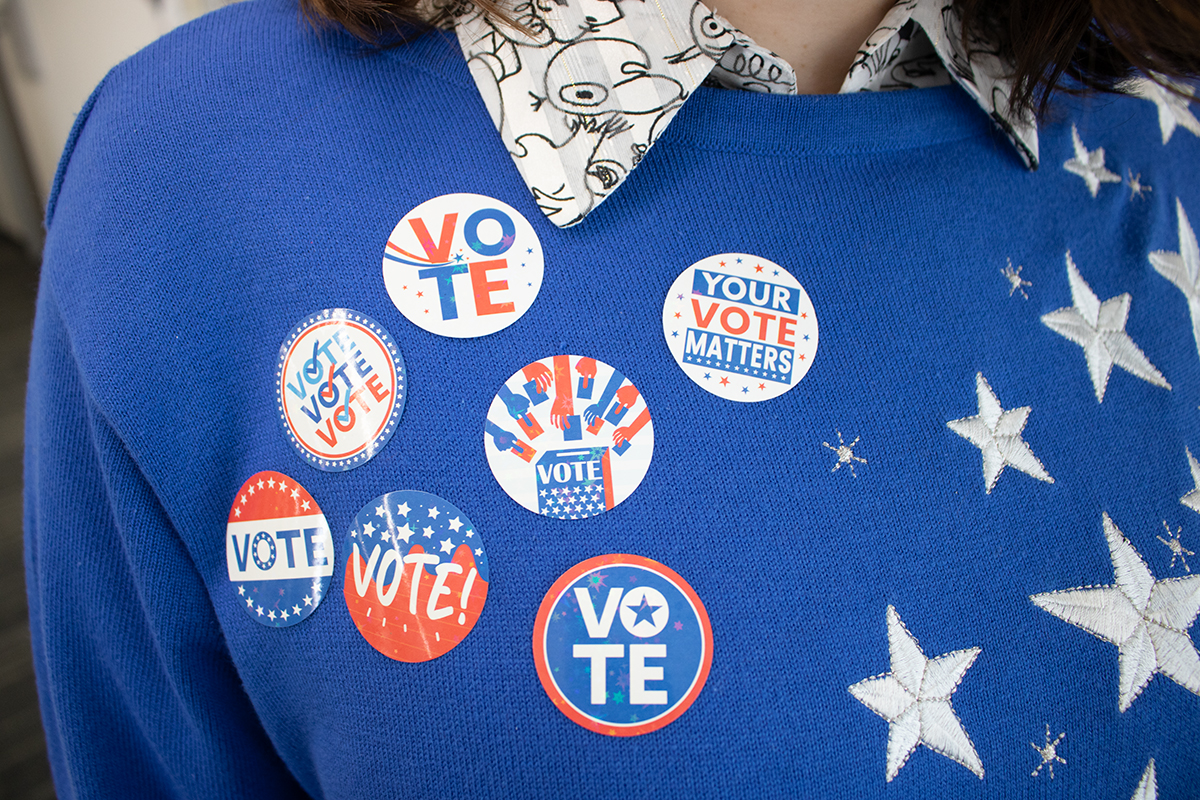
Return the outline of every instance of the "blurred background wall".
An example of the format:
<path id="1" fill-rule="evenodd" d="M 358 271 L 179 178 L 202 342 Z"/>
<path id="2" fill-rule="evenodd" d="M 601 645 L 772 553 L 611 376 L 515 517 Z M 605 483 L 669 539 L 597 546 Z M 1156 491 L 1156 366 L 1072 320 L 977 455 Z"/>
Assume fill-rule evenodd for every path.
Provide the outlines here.
<path id="1" fill-rule="evenodd" d="M 175 26 L 233 0 L 0 0 L 0 800 L 47 800 L 55 796 L 46 755 L 31 660 L 23 571 L 21 476 L 24 389 L 42 238 L 42 214 L 59 158 L 76 115 L 94 87 L 111 67 Z"/>

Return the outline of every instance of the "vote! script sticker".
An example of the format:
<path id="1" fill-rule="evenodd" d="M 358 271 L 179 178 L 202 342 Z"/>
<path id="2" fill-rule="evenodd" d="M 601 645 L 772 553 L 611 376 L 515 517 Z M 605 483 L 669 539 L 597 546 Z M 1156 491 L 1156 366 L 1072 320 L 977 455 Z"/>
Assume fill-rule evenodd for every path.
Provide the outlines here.
<path id="1" fill-rule="evenodd" d="M 535 621 L 533 641 L 534 659 L 541 684 L 555 706 L 574 722 L 594 732 L 612 736 L 634 736 L 657 730 L 674 721 L 690 707 L 704 686 L 712 661 L 712 630 L 706 610 L 693 589 L 671 569 L 645 557 L 617 554 L 591 558 L 571 568 L 554 583 L 542 602 Z"/>
<path id="2" fill-rule="evenodd" d="M 502 488 L 522 506 L 537 513 L 562 519 L 586 518 L 609 510 L 627 498 L 643 480 L 653 455 L 654 435 L 649 409 L 637 388 L 617 370 L 592 358 L 560 354 L 531 363 L 507 380 L 491 403 L 485 424 L 484 445 L 490 468 Z"/>
<path id="3" fill-rule="evenodd" d="M 279 472 L 263 471 L 252 476 L 239 490 L 230 511 L 226 537 L 227 571 L 239 603 L 253 620 L 270 627 L 286 627 L 296 624 L 310 616 L 324 597 L 333 573 L 334 551 L 328 524 L 316 501 L 297 481 Z"/>
<path id="4" fill-rule="evenodd" d="M 384 446 L 395 430 L 403 411 L 406 389 L 404 361 L 394 340 L 382 326 L 363 314 L 349 309 L 326 309 L 301 320 L 281 346 L 277 376 L 278 414 L 286 434 L 306 463 L 325 471 L 345 471 L 366 463 Z"/>
<path id="5" fill-rule="evenodd" d="M 386 289 L 396 307 L 414 324 L 437 335 L 458 338 L 480 337 L 499 331 L 516 322 L 530 307 L 539 293 L 543 276 L 543 251 L 533 228 L 519 212 L 499 200 L 476 194 L 449 194 L 426 201 L 407 214 L 392 231 L 384 250 L 383 273 Z"/>
<path id="6" fill-rule="evenodd" d="M 442 498 L 420 491 L 395 491 L 373 499 L 359 512 L 345 538 L 344 594 L 350 615 L 361 634 L 376 650 L 393 659 L 405 662 L 422 662 L 437 658 L 457 646 L 476 624 L 483 609 L 488 591 L 488 563 L 481 537 L 466 514 Z"/>
<path id="7" fill-rule="evenodd" d="M 776 398 L 798 383 L 810 368 L 818 346 L 818 325 L 814 308 L 804 288 L 788 271 L 769 261 L 749 254 L 731 253 L 707 257 L 688 268 L 673 282 L 664 305 L 663 329 L 670 352 L 688 377 L 704 389 L 720 397 L 741 402 L 754 402 Z"/>

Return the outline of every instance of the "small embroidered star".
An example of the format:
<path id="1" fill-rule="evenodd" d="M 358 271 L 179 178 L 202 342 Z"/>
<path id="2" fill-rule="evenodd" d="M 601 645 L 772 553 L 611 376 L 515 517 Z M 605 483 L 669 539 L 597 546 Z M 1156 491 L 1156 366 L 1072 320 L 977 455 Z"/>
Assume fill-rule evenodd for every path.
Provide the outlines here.
<path id="1" fill-rule="evenodd" d="M 1132 94 L 1154 103 L 1157 107 L 1162 143 L 1167 145 L 1177 126 L 1182 126 L 1195 135 L 1200 136 L 1200 122 L 1189 109 L 1189 104 L 1194 94 L 1194 89 L 1188 85 L 1164 80 L 1165 86 L 1147 77 L 1134 82 Z"/>
<path id="2" fill-rule="evenodd" d="M 1155 536 L 1158 540 L 1168 547 L 1172 554 L 1170 568 L 1175 568 L 1176 557 L 1181 560 L 1186 572 L 1190 573 L 1190 567 L 1185 559 L 1187 555 L 1195 555 L 1195 553 L 1183 547 L 1180 538 L 1181 528 L 1179 525 L 1173 535 L 1170 528 L 1164 519 L 1163 524 L 1169 538 L 1165 539 L 1161 536 Z"/>
<path id="3" fill-rule="evenodd" d="M 1180 503 L 1200 513 L 1200 462 L 1190 453 L 1190 449 L 1185 449 L 1189 464 L 1191 475 L 1195 488 L 1180 498 Z"/>
<path id="4" fill-rule="evenodd" d="M 1072 134 L 1075 156 L 1063 163 L 1064 169 L 1083 178 L 1092 196 L 1097 197 L 1099 188 L 1102 183 L 1122 183 L 1121 177 L 1105 168 L 1105 153 L 1102 147 L 1089 151 L 1083 144 L 1076 127 L 1072 125 Z"/>
<path id="5" fill-rule="evenodd" d="M 1006 466 L 1011 466 L 1039 480 L 1054 484 L 1052 478 L 1021 436 L 1031 410 L 1029 406 L 1005 410 L 982 373 L 977 373 L 976 379 L 978 415 L 946 422 L 950 429 L 980 449 L 986 493 L 990 494 Z"/>
<path id="6" fill-rule="evenodd" d="M 1010 285 L 1010 290 L 1009 297 L 1012 297 L 1015 292 L 1019 291 L 1022 295 L 1024 299 L 1029 300 L 1028 296 L 1023 287 L 1033 285 L 1028 281 L 1023 279 L 1020 274 L 1023 266 L 1019 265 L 1014 269 L 1009 258 L 1007 267 L 1002 269 L 1001 272 L 1008 281 Z"/>
<path id="7" fill-rule="evenodd" d="M 856 456 L 853 451 L 854 446 L 856 446 L 861 437 L 856 437 L 849 445 L 845 444 L 842 435 L 839 431 L 834 431 L 837 433 L 839 445 L 835 447 L 827 442 L 822 442 L 823 445 L 837 454 L 838 460 L 830 472 L 836 472 L 841 466 L 846 465 L 850 468 L 853 477 L 857 478 L 854 466 L 854 462 L 858 462 L 864 464 L 868 463 L 866 459 Z"/>
<path id="8" fill-rule="evenodd" d="M 1200 246 L 1180 201 L 1177 198 L 1176 203 L 1179 252 L 1173 252 L 1160 250 L 1151 252 L 1148 257 L 1151 264 L 1157 272 L 1172 283 L 1183 293 L 1187 303 L 1192 324 L 1193 334 L 1199 353 L 1200 351 Z"/>
<path id="9" fill-rule="evenodd" d="M 1029 599 L 1045 611 L 1119 647 L 1118 710 L 1126 711 L 1158 672 L 1200 696 L 1200 657 L 1187 631 L 1200 611 L 1200 576 L 1156 580 L 1142 558 L 1105 512 L 1103 526 L 1113 566 L 1115 585 L 1087 586 L 1033 595 Z"/>
<path id="10" fill-rule="evenodd" d="M 1046 724 L 1045 745 L 1041 747 L 1030 741 L 1031 746 L 1038 753 L 1042 760 L 1031 774 L 1031 776 L 1037 776 L 1043 767 L 1047 767 L 1052 781 L 1054 777 L 1054 762 L 1066 764 L 1066 760 L 1057 754 L 1057 747 L 1065 736 L 1065 731 L 1060 733 L 1052 742 L 1050 739 L 1050 726 Z"/>
<path id="11" fill-rule="evenodd" d="M 888 605 L 886 615 L 892 672 L 863 680 L 849 687 L 850 693 L 872 711 L 889 722 L 887 749 L 886 780 L 890 783 L 920 744 L 961 764 L 981 779 L 985 776 L 983 766 L 950 701 L 963 677 L 981 651 L 978 647 L 959 650 L 931 659 L 927 658 L 893 607 Z"/>
<path id="12" fill-rule="evenodd" d="M 1135 197 L 1142 198 L 1145 192 L 1152 191 L 1152 187 L 1141 182 L 1141 172 L 1134 176 L 1131 170 L 1127 170 L 1128 176 L 1126 184 L 1130 189 L 1130 201 Z"/>
<path id="13" fill-rule="evenodd" d="M 1066 255 L 1068 278 L 1073 304 L 1041 316 L 1041 320 L 1047 327 L 1083 348 L 1089 374 L 1098 402 L 1103 401 L 1110 373 L 1114 364 L 1133 375 L 1154 385 L 1170 390 L 1171 386 L 1125 331 L 1132 295 L 1125 293 L 1101 302 L 1081 276 L 1068 251 Z"/>

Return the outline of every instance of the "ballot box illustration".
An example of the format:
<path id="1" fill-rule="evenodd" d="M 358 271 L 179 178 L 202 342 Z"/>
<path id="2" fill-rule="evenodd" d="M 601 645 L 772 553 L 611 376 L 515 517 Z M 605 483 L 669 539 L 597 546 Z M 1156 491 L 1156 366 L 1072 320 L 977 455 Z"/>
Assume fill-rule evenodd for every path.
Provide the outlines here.
<path id="1" fill-rule="evenodd" d="M 562 519 L 579 519 L 595 515 L 613 507 L 613 487 L 609 448 L 604 447 L 546 451 L 536 463 L 539 513 Z"/>

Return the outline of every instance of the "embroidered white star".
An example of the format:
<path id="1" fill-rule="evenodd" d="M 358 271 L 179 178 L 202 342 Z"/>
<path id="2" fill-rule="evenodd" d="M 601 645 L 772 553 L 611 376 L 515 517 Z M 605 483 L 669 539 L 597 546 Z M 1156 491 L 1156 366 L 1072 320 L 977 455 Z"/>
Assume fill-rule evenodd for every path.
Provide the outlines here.
<path id="1" fill-rule="evenodd" d="M 856 437 L 849 445 L 845 444 L 840 431 L 835 431 L 838 437 L 839 445 L 835 447 L 827 442 L 821 443 L 826 447 L 833 451 L 837 454 L 838 460 L 830 472 L 836 472 L 841 466 L 845 465 L 849 466 L 853 477 L 856 477 L 854 466 L 854 462 L 858 462 L 864 464 L 868 463 L 866 459 L 856 456 L 853 451 L 853 447 L 858 443 L 861 437 Z"/>
<path id="2" fill-rule="evenodd" d="M 1157 272 L 1172 283 L 1183 293 L 1187 303 L 1191 319 L 1193 334 L 1198 352 L 1200 352 L 1200 246 L 1181 203 L 1177 198 L 1176 204 L 1179 244 L 1179 253 L 1162 250 L 1151 252 L 1148 257 L 1151 264 Z"/>
<path id="3" fill-rule="evenodd" d="M 1157 789 L 1155 760 L 1151 758 L 1130 800 L 1157 800 Z"/>
<path id="4" fill-rule="evenodd" d="M 1002 274 L 1007 279 L 1010 285 L 1010 290 L 1009 297 L 1012 297 L 1015 292 L 1020 291 L 1024 299 L 1029 300 L 1028 296 L 1023 287 L 1033 285 L 1028 281 L 1023 279 L 1020 274 L 1023 266 L 1019 265 L 1014 269 L 1009 258 L 1006 268 L 1001 269 Z"/>
<path id="5" fill-rule="evenodd" d="M 1200 658 L 1187 632 L 1200 610 L 1200 576 L 1156 580 L 1141 557 L 1105 512 L 1103 525 L 1113 565 L 1116 585 L 1088 586 L 1034 595 L 1030 598 L 1036 606 L 1119 647 L 1119 710 L 1124 713 L 1156 674 L 1162 673 L 1193 693 L 1200 694 Z"/>
<path id="6" fill-rule="evenodd" d="M 893 606 L 887 607 L 887 626 L 892 672 L 863 680 L 849 687 L 851 694 L 875 713 L 889 721 L 886 779 L 889 783 L 904 765 L 917 746 L 921 744 L 961 764 L 982 779 L 985 772 L 971 741 L 951 706 L 950 699 L 964 675 L 981 651 L 978 647 L 955 651 L 932 659 L 926 657 L 917 642 L 904 625 Z"/>
<path id="7" fill-rule="evenodd" d="M 1092 196 L 1097 197 L 1099 188 L 1102 183 L 1121 183 L 1122 179 L 1117 175 L 1106 169 L 1104 148 L 1100 148 L 1090 151 L 1084 146 L 1075 126 L 1072 125 L 1072 133 L 1075 155 L 1063 164 L 1066 170 L 1083 178 Z"/>
<path id="8" fill-rule="evenodd" d="M 1192 490 L 1180 498 L 1180 503 L 1184 505 L 1199 513 L 1200 513 L 1200 462 L 1190 453 L 1190 449 L 1185 449 L 1194 486 Z"/>
<path id="9" fill-rule="evenodd" d="M 1187 562 L 1186 555 L 1195 555 L 1194 552 L 1184 547 L 1180 540 L 1181 527 L 1177 526 L 1176 530 L 1173 534 L 1170 527 L 1164 519 L 1163 524 L 1169 537 L 1165 539 L 1161 536 L 1155 536 L 1159 541 L 1168 547 L 1172 554 L 1172 558 L 1169 567 L 1173 569 L 1177 558 L 1181 560 L 1183 566 L 1190 575 L 1190 567 Z"/>
<path id="10" fill-rule="evenodd" d="M 1021 437 L 1031 410 L 1029 406 L 1004 410 L 995 394 L 982 374 L 976 373 L 978 415 L 946 422 L 950 429 L 980 449 L 982 456 L 982 467 L 986 490 L 989 495 L 1006 466 L 1011 466 L 1037 479 L 1050 483 L 1055 482 Z"/>
<path id="11" fill-rule="evenodd" d="M 1057 747 L 1065 737 L 1065 731 L 1060 733 L 1052 742 L 1050 738 L 1050 726 L 1046 724 L 1045 743 L 1041 748 L 1031 741 L 1030 744 L 1038 753 L 1042 760 L 1030 775 L 1037 776 L 1043 767 L 1048 767 L 1050 778 L 1054 779 L 1054 762 L 1066 764 L 1066 760 L 1057 754 Z"/>
<path id="12" fill-rule="evenodd" d="M 1194 96 L 1194 89 L 1184 84 L 1166 81 L 1169 89 L 1148 78 L 1144 78 L 1134 82 L 1133 94 L 1156 104 L 1163 145 L 1167 144 L 1172 136 L 1177 126 L 1182 126 L 1195 135 L 1200 136 L 1200 122 L 1189 109 L 1190 98 Z"/>
<path id="13" fill-rule="evenodd" d="M 1127 177 L 1126 184 L 1130 189 L 1130 201 L 1136 197 L 1140 199 L 1143 198 L 1145 192 L 1153 192 L 1152 187 L 1141 182 L 1141 172 L 1134 176 L 1131 170 L 1127 170 Z"/>
<path id="14" fill-rule="evenodd" d="M 1125 293 L 1101 302 L 1081 276 L 1068 251 L 1066 255 L 1067 270 L 1073 305 L 1056 310 L 1041 317 L 1041 321 L 1048 327 L 1083 348 L 1091 381 L 1098 401 L 1103 401 L 1110 372 L 1114 364 L 1139 378 L 1157 386 L 1170 390 L 1171 386 L 1125 331 L 1132 295 Z"/>

